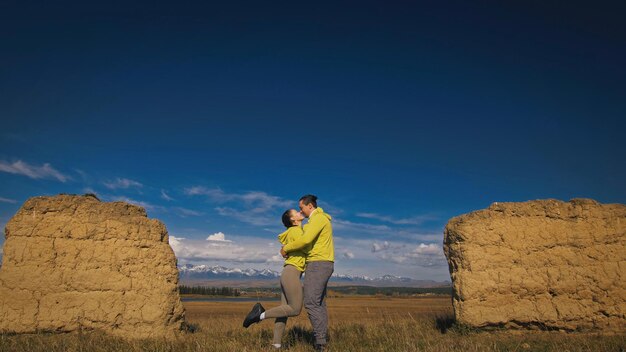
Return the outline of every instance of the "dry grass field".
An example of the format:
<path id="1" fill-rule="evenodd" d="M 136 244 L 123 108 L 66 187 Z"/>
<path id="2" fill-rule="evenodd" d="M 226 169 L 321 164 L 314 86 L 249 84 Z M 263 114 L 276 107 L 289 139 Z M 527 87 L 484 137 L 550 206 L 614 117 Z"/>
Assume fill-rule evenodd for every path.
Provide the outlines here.
<path id="1" fill-rule="evenodd" d="M 391 298 L 383 297 L 337 297 L 328 299 L 330 320 L 330 334 L 329 351 L 556 351 L 626 351 L 626 334 L 607 336 L 590 333 L 569 333 L 538 331 L 476 331 L 451 324 L 451 306 L 449 297 Z M 241 326 L 242 319 L 254 303 L 248 302 L 225 303 L 221 302 L 186 302 L 187 321 L 198 331 L 186 334 L 177 341 L 146 340 L 142 341 L 126 341 L 96 332 L 56 334 L 0 335 L 0 351 L 36 352 L 79 351 L 90 352 L 103 351 L 270 351 L 273 322 L 268 320 L 244 330 Z M 297 352 L 313 351 L 311 329 L 305 312 L 299 316 L 289 321 L 287 333 L 283 340 L 286 350 Z M 262 302 L 266 308 L 274 306 L 279 302 Z"/>

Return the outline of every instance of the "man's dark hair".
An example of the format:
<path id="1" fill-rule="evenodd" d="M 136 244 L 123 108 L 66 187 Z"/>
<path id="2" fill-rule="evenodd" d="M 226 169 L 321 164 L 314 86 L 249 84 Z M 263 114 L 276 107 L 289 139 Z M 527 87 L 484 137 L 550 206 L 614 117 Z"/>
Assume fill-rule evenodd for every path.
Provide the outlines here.
<path id="1" fill-rule="evenodd" d="M 285 211 L 282 216 L 282 222 L 286 228 L 288 228 L 294 226 L 296 226 L 292 223 L 291 218 L 291 214 L 290 216 L 291 209 L 289 209 Z"/>
<path id="2" fill-rule="evenodd" d="M 301 200 L 305 206 L 306 205 L 312 204 L 313 206 L 313 207 L 317 208 L 317 201 L 318 197 L 314 195 L 308 194 L 303 196 L 300 198 L 300 202 Z"/>

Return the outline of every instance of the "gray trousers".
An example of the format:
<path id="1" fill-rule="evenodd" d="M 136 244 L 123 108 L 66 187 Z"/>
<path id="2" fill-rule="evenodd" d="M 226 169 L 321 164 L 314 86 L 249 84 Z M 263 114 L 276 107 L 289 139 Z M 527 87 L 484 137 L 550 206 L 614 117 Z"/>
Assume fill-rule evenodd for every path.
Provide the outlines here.
<path id="1" fill-rule="evenodd" d="M 308 314 L 312 326 L 316 344 L 323 345 L 327 344 L 328 318 L 328 314 L 325 300 L 327 284 L 334 270 L 334 263 L 329 261 L 313 261 L 307 263 L 305 271 L 304 286 L 304 304 Z"/>
<path id="2" fill-rule="evenodd" d="M 275 318 L 273 344 L 280 344 L 282 339 L 288 317 L 296 316 L 300 314 L 302 308 L 303 298 L 303 292 L 300 280 L 302 273 L 292 265 L 285 265 L 282 272 L 280 281 L 281 287 L 281 305 L 270 309 L 265 312 L 265 318 Z"/>

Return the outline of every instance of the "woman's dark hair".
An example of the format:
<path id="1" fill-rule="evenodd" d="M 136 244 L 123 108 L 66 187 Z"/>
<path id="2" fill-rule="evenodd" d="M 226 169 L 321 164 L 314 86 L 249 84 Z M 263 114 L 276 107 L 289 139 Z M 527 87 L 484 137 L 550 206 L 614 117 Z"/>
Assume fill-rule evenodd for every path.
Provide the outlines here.
<path id="1" fill-rule="evenodd" d="M 282 222 L 286 228 L 288 228 L 294 226 L 296 226 L 292 223 L 291 219 L 291 215 L 290 214 L 292 209 L 289 209 L 285 211 L 282 216 Z"/>
<path id="2" fill-rule="evenodd" d="M 317 196 L 309 194 L 303 196 L 300 198 L 300 202 L 301 200 L 305 206 L 306 205 L 312 204 L 313 206 L 313 207 L 317 208 L 317 202 L 316 202 L 318 198 Z"/>

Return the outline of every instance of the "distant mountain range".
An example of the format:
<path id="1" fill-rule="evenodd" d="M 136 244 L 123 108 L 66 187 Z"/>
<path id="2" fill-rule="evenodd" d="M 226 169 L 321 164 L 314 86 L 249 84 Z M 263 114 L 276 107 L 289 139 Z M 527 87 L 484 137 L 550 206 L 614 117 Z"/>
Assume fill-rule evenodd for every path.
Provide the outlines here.
<path id="1" fill-rule="evenodd" d="M 220 266 L 194 265 L 190 264 L 186 264 L 178 267 L 179 271 L 179 275 L 181 279 L 185 278 L 194 279 L 252 279 L 256 280 L 263 279 L 275 279 L 280 277 L 280 273 L 276 271 L 268 269 L 259 270 L 253 269 L 228 268 Z"/>
<path id="2" fill-rule="evenodd" d="M 268 284 L 272 284 L 277 283 L 281 273 L 270 269 L 264 269 L 260 270 L 254 269 L 227 268 L 222 266 L 214 266 L 186 264 L 179 267 L 179 272 L 180 280 L 184 283 L 202 282 L 204 284 L 209 284 L 208 280 L 223 281 L 269 281 Z M 451 286 L 450 281 L 439 282 L 431 280 L 416 280 L 411 278 L 389 275 L 372 278 L 365 276 L 354 276 L 333 274 L 330 280 L 334 285 L 360 285 L 384 287 L 394 286 L 405 287 L 434 287 Z"/>
<path id="3" fill-rule="evenodd" d="M 179 271 L 179 277 L 182 284 L 223 285 L 241 287 L 276 286 L 280 277 L 280 272 L 269 269 L 260 270 L 248 268 L 249 269 L 229 268 L 218 266 L 214 266 L 186 264 L 178 267 Z M 372 278 L 365 276 L 356 276 L 333 274 L 330 280 L 332 286 L 347 286 L 356 285 L 382 287 L 419 287 L 426 288 L 451 286 L 451 281 L 416 280 L 411 278 L 389 275 Z"/>

